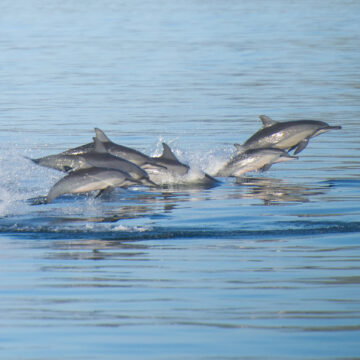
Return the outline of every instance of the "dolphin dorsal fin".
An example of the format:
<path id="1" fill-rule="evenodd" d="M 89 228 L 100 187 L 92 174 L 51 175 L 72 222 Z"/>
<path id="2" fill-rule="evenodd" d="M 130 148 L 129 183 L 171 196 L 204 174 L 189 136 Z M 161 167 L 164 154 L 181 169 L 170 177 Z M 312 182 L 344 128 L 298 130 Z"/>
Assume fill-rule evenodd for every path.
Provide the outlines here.
<path id="1" fill-rule="evenodd" d="M 273 120 L 269 117 L 265 115 L 260 115 L 259 117 L 261 120 L 263 124 L 263 128 L 271 126 L 277 123 L 277 122 Z"/>
<path id="2" fill-rule="evenodd" d="M 99 141 L 104 142 L 111 142 L 111 141 L 106 135 L 103 131 L 98 128 L 95 128 L 96 137 Z"/>
<path id="3" fill-rule="evenodd" d="M 237 143 L 234 144 L 234 145 L 236 149 L 237 152 L 239 153 L 243 153 L 246 149 L 245 147 Z"/>
<path id="4" fill-rule="evenodd" d="M 165 143 L 162 143 L 163 148 L 163 152 L 161 156 L 160 155 L 160 159 L 167 160 L 171 160 L 179 162 L 179 161 L 173 153 L 169 146 Z"/>
<path id="5" fill-rule="evenodd" d="M 95 150 L 96 153 L 107 153 L 107 151 L 103 142 L 101 141 L 96 137 L 94 137 L 93 140 L 94 140 Z"/>

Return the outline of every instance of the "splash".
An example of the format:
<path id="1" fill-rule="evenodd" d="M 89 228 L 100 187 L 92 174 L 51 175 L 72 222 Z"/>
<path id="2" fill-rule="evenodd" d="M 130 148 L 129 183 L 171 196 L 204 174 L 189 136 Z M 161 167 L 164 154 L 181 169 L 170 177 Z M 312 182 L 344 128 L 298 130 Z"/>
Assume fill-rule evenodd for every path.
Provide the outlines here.
<path id="1" fill-rule="evenodd" d="M 42 195 L 50 188 L 59 175 L 52 171 L 44 168 L 40 168 L 32 163 L 26 157 L 31 157 L 31 150 L 24 151 L 11 144 L 2 144 L 1 148 L 0 165 L 0 217 L 23 214 L 28 212 L 31 204 L 27 204 L 26 200 L 30 198 Z"/>
<path id="2" fill-rule="evenodd" d="M 164 185 L 176 185 L 197 184 L 206 183 L 211 180 L 206 175 L 214 176 L 224 165 L 231 157 L 235 150 L 231 147 L 219 147 L 206 152 L 193 151 L 193 149 L 184 151 L 174 144 L 174 141 L 169 141 L 168 143 L 179 161 L 191 167 L 190 170 L 183 176 L 169 172 L 162 172 L 157 169 L 152 172 L 151 177 L 157 184 Z M 151 156 L 155 157 L 161 155 L 161 143 L 165 141 L 161 137 L 157 144 L 155 152 Z"/>
<path id="3" fill-rule="evenodd" d="M 231 147 L 225 146 L 227 147 L 219 147 L 203 153 L 186 153 L 189 160 L 190 167 L 199 170 L 212 176 L 218 173 L 218 172 L 232 156 L 235 150 Z"/>

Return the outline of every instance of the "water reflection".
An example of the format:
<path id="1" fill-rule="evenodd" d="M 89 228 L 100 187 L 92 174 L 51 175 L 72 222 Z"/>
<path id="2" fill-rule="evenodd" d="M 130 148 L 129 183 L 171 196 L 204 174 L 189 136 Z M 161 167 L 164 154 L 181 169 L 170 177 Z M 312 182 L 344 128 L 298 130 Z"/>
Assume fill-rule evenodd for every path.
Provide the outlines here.
<path id="1" fill-rule="evenodd" d="M 31 224 L 29 224 L 29 216 L 24 216 L 24 226 L 31 228 L 42 227 L 58 229 L 68 225 L 73 229 L 79 229 L 90 224 L 112 224 L 123 221 L 141 219 L 151 221 L 155 224 L 164 219 L 171 219 L 176 221 L 180 213 L 184 216 L 183 210 L 189 206 L 193 207 L 195 203 L 201 208 L 207 208 L 210 202 L 223 201 L 236 199 L 243 200 L 260 200 L 264 206 L 285 205 L 292 203 L 304 203 L 312 201 L 313 197 L 325 194 L 333 186 L 333 182 L 326 182 L 314 186 L 294 183 L 277 178 L 263 177 L 243 177 L 234 179 L 225 179 L 222 186 L 209 189 L 201 187 L 171 187 L 159 189 L 141 189 L 125 191 L 117 190 L 101 198 L 96 198 L 84 196 L 69 196 L 61 198 L 52 204 L 31 207 Z M 199 220 L 208 220 L 206 211 L 198 213 Z M 259 205 L 258 201 L 252 202 L 239 202 L 246 206 Z M 213 221 L 220 221 L 213 217 Z"/>
<path id="2" fill-rule="evenodd" d="M 113 194 L 99 203 L 103 207 L 101 216 L 95 217 L 75 217 L 67 216 L 58 218 L 58 222 L 79 222 L 83 221 L 92 222 L 116 222 L 120 220 L 146 218 L 156 219 L 168 217 L 179 209 L 184 207 L 187 202 L 204 202 L 217 200 L 220 194 L 222 198 L 237 199 L 249 199 L 262 200 L 264 205 L 276 205 L 290 203 L 305 203 L 311 201 L 311 197 L 324 194 L 329 190 L 329 186 L 320 186 L 312 187 L 301 184 L 290 183 L 281 179 L 264 177 L 244 177 L 238 178 L 234 181 L 235 187 L 227 188 L 228 192 L 216 192 L 211 189 L 206 189 L 195 187 L 174 187 L 160 190 L 150 190 L 147 192 L 131 192 L 124 199 Z"/>
<path id="3" fill-rule="evenodd" d="M 72 197 L 73 203 L 67 201 L 65 210 L 61 201 L 50 205 L 44 205 L 51 208 L 59 214 L 53 217 L 51 222 L 54 226 L 66 223 L 113 223 L 121 220 L 125 220 L 145 218 L 153 219 L 166 218 L 175 212 L 178 208 L 183 207 L 185 203 L 191 202 L 211 200 L 211 193 L 203 189 L 203 187 L 177 187 L 158 190 L 156 189 L 145 192 L 141 191 L 130 191 L 126 193 L 114 191 L 109 195 L 103 198 L 94 199 L 81 196 Z M 76 205 L 78 202 L 78 207 L 71 207 L 71 205 Z M 91 202 L 91 206 L 84 207 Z"/>
<path id="4" fill-rule="evenodd" d="M 360 188 L 360 180 L 358 179 L 329 179 L 324 181 L 321 183 L 330 188 L 339 188 L 337 187 L 346 188 Z"/>
<path id="5" fill-rule="evenodd" d="M 43 241 L 42 254 L 39 266 L 32 270 L 32 274 L 44 289 L 51 289 L 52 293 L 40 300 L 30 296 L 21 300 L 25 305 L 21 320 L 54 322 L 59 326 L 64 324 L 103 327 L 139 326 L 144 325 L 185 325 L 192 329 L 197 327 L 277 330 L 279 334 L 285 330 L 300 332 L 355 332 L 359 330 L 359 301 L 351 297 L 359 283 L 356 248 L 347 243 L 352 237 L 348 237 L 343 247 L 339 248 L 337 244 L 324 248 L 318 238 L 312 242 L 304 244 L 302 239 L 287 241 L 254 239 L 241 242 L 221 239 L 191 242 L 146 242 L 105 240 L 95 239 Z M 196 296 L 207 297 L 208 301 L 200 304 Z M 269 302 L 267 300 L 274 297 L 282 300 Z M 89 303 L 97 310 L 88 310 Z M 338 294 L 340 288 L 348 290 Z M 314 304 L 312 308 L 308 308 L 309 303 Z"/>
<path id="6" fill-rule="evenodd" d="M 51 251 L 46 256 L 47 259 L 75 260 L 111 260 L 115 259 L 119 260 L 136 259 L 142 259 L 146 256 L 146 252 L 149 248 L 146 244 L 139 243 L 132 241 L 106 240 L 101 239 L 85 239 L 61 241 L 54 241 L 48 244 Z M 52 266 L 47 266 L 42 269 L 45 271 L 51 271 Z"/>
<path id="7" fill-rule="evenodd" d="M 281 203 L 287 203 L 291 202 L 300 203 L 305 203 L 310 201 L 310 197 L 323 194 L 325 193 L 325 189 L 321 187 L 308 187 L 304 185 L 290 183 L 277 178 L 257 177 L 242 177 L 240 178 L 236 178 L 235 183 L 237 185 L 242 186 L 245 191 L 235 194 L 236 197 L 240 199 L 258 199 L 262 200 L 264 205 L 277 205 Z"/>

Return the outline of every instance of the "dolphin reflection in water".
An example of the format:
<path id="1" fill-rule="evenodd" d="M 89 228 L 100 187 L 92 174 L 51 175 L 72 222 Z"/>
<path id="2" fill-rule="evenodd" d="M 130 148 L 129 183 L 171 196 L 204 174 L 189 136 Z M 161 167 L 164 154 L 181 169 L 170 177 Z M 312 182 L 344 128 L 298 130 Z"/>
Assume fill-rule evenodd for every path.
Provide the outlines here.
<path id="1" fill-rule="evenodd" d="M 309 185 L 290 183 L 281 179 L 266 177 L 254 177 L 251 176 L 247 177 L 237 177 L 234 184 L 239 185 L 239 191 L 235 191 L 231 194 L 231 198 L 246 199 L 255 199 L 262 200 L 264 205 L 279 205 L 282 203 L 305 203 L 310 201 L 308 197 L 324 194 L 328 191 L 327 187 L 320 185 L 314 186 L 314 184 Z"/>

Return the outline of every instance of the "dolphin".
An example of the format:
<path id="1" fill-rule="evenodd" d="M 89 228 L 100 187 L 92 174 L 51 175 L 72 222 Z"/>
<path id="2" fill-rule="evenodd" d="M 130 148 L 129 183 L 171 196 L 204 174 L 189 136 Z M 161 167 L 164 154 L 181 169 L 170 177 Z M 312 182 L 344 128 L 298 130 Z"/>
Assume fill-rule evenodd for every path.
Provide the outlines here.
<path id="1" fill-rule="evenodd" d="M 147 172 L 151 181 L 157 184 L 164 184 L 168 182 L 172 182 L 176 176 L 176 178 L 184 176 L 189 172 L 190 167 L 180 162 L 173 153 L 168 145 L 164 143 L 162 144 L 163 148 L 163 154 L 159 157 L 150 157 L 138 151 L 112 142 L 99 128 L 95 128 L 96 135 L 96 139 L 102 142 L 107 151 L 112 154 L 126 159 L 138 165 Z M 206 174 L 204 174 L 203 179 L 206 183 L 211 182 L 218 182 L 217 180 Z"/>
<path id="2" fill-rule="evenodd" d="M 62 153 L 55 155 L 51 155 L 36 159 L 29 159 L 41 166 L 52 168 L 58 170 L 67 172 L 94 167 L 113 169 L 123 171 L 131 175 L 136 180 L 141 181 L 144 185 L 153 186 L 157 185 L 151 181 L 147 172 L 135 164 L 127 160 L 112 155 L 107 152 L 103 144 L 96 138 L 94 138 L 94 150 L 86 153 L 75 155 L 66 155 Z"/>
<path id="3" fill-rule="evenodd" d="M 218 171 L 217 176 L 226 177 L 236 177 L 240 176 L 245 173 L 252 171 L 265 171 L 269 170 L 272 164 L 282 162 L 293 160 L 299 158 L 296 156 L 292 156 L 283 150 L 274 148 L 267 148 L 249 149 L 244 151 L 243 147 L 238 144 L 233 144 L 237 149 L 237 153 Z"/>
<path id="4" fill-rule="evenodd" d="M 46 202 L 49 203 L 59 196 L 66 194 L 74 194 L 100 190 L 100 191 L 115 187 L 128 187 L 139 183 L 128 174 L 122 171 L 111 169 L 92 167 L 94 168 L 84 169 L 72 172 L 57 182 L 50 190 L 46 198 Z"/>
<path id="5" fill-rule="evenodd" d="M 127 160 L 137 165 L 145 170 L 148 168 L 158 168 L 163 166 L 158 164 L 150 157 L 134 149 L 124 146 L 115 143 L 111 141 L 103 131 L 98 128 L 95 128 L 96 137 L 98 141 L 102 142 L 107 152 L 113 155 Z M 95 146 L 94 143 L 87 143 L 89 144 L 82 145 L 78 147 L 66 150 L 61 154 L 68 155 L 77 155 L 86 153 L 94 151 Z"/>
<path id="6" fill-rule="evenodd" d="M 95 151 L 82 155 L 85 159 L 91 166 L 98 167 L 106 167 L 123 171 L 129 174 L 136 180 L 141 181 L 145 185 L 152 186 L 156 186 L 156 184 L 150 180 L 148 173 L 143 169 L 139 166 L 132 162 L 117 156 L 111 154 L 107 152 L 106 148 L 102 142 L 96 137 L 94 137 Z"/>
<path id="7" fill-rule="evenodd" d="M 331 126 L 325 122 L 312 120 L 302 120 L 282 122 L 277 122 L 265 115 L 260 115 L 260 118 L 263 124 L 263 127 L 248 139 L 243 145 L 244 149 L 265 148 L 272 147 L 290 151 L 295 149 L 294 154 L 297 154 L 304 150 L 311 138 L 333 129 L 341 129 L 341 126 Z"/>
<path id="8" fill-rule="evenodd" d="M 147 171 L 150 177 L 150 179 L 156 183 L 162 184 L 178 182 L 183 183 L 199 183 L 208 185 L 220 182 L 206 173 L 200 172 L 190 174 L 190 166 L 187 165 L 180 162 L 171 149 L 167 144 L 163 142 L 162 144 L 163 150 L 162 155 L 158 157 L 151 157 L 157 164 L 162 166 L 157 168 L 148 168 Z"/>
<path id="9" fill-rule="evenodd" d="M 35 158 L 37 159 L 25 157 L 30 160 L 36 164 L 41 166 L 65 172 L 70 172 L 77 169 L 84 168 L 88 167 L 84 157 L 77 155 L 66 155 L 61 153 L 61 154 L 52 155 L 46 156 L 39 158 Z"/>

